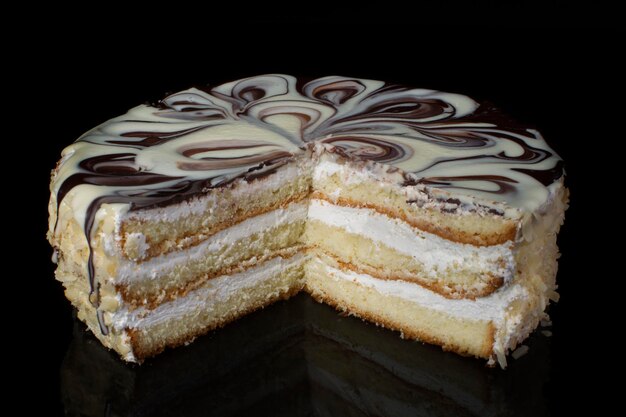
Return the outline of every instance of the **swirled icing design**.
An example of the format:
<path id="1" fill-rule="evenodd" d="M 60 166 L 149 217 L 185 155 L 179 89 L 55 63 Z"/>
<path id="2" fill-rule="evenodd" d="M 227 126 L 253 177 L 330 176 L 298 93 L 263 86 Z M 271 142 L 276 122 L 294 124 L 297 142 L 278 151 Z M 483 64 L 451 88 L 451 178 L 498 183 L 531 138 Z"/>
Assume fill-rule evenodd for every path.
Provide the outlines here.
<path id="1" fill-rule="evenodd" d="M 227 83 L 206 91 L 194 88 L 168 96 L 156 106 L 144 105 L 133 108 L 126 114 L 108 121 L 87 133 L 66 149 L 53 186 L 59 201 L 75 186 L 89 186 L 90 201 L 131 203 L 131 209 L 158 204 L 225 184 L 238 177 L 259 170 L 266 170 L 303 151 L 307 143 L 318 141 L 331 144 L 353 158 L 370 160 L 394 166 L 418 181 L 483 199 L 506 202 L 510 206 L 528 210 L 535 210 L 548 199 L 547 187 L 561 177 L 563 172 L 560 160 L 537 131 L 519 126 L 492 107 L 480 104 L 463 95 L 391 85 L 378 81 L 332 76 L 301 83 L 294 77 L 283 75 L 266 75 Z"/>

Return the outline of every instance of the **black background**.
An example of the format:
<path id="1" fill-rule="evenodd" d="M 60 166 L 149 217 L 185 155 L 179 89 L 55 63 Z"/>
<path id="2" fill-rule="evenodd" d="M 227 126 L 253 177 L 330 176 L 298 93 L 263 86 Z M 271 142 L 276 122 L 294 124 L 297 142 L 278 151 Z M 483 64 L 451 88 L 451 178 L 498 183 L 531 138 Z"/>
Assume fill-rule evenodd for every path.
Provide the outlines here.
<path id="1" fill-rule="evenodd" d="M 50 248 L 45 240 L 49 174 L 64 147 L 88 129 L 141 103 L 193 85 L 212 84 L 261 73 L 278 72 L 315 77 L 334 74 L 377 79 L 467 94 L 492 101 L 521 121 L 538 128 L 566 162 L 567 184 L 571 191 L 571 204 L 560 239 L 563 254 L 558 278 L 561 301 L 550 310 L 553 320 L 551 384 L 544 394 L 553 412 L 559 413 L 593 403 L 602 408 L 610 394 L 597 370 L 612 369 L 620 355 L 602 330 L 615 312 L 603 285 L 619 276 L 603 238 L 604 231 L 623 232 L 621 221 L 610 218 L 619 211 L 605 191 L 619 189 L 624 118 L 620 116 L 619 89 L 623 87 L 623 69 L 618 67 L 617 56 L 623 53 L 623 34 L 610 11 L 585 8 L 570 10 L 553 3 L 501 6 L 494 2 L 471 3 L 460 6 L 424 6 L 421 13 L 372 7 L 356 9 L 336 8 L 314 15 L 267 8 L 249 16 L 173 9 L 171 15 L 130 14 L 122 8 L 106 7 L 85 13 L 81 18 L 53 15 L 34 25 L 36 36 L 18 51 L 12 68 L 18 73 L 7 81 L 7 92 L 19 88 L 9 101 L 14 111 L 8 114 L 19 136 L 3 138 L 21 149 L 5 144 L 7 162 L 16 166 L 9 172 L 12 204 L 25 218 L 26 229 L 8 258 L 20 259 L 25 271 L 13 273 L 25 293 L 10 292 L 9 298 L 28 297 L 28 314 L 12 309 L 18 329 L 7 342 L 13 352 L 6 357 L 17 366 L 14 380 L 17 393 L 31 399 L 26 408 L 44 406 L 48 415 L 63 414 L 58 379 L 59 366 L 72 336 L 72 312 L 53 276 Z M 24 356 L 20 349 L 35 351 Z M 24 247 L 29 256 L 22 260 Z"/>

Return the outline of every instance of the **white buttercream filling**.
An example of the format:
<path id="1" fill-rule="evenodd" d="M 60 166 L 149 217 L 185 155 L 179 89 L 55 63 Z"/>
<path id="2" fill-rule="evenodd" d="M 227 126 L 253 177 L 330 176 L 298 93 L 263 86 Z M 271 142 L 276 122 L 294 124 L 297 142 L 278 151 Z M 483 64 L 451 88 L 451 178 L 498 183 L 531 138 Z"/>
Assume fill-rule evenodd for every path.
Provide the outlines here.
<path id="1" fill-rule="evenodd" d="M 219 199 L 223 198 L 220 193 L 208 193 L 200 198 L 187 200 L 175 205 L 128 213 L 128 218 L 144 219 L 150 221 L 155 221 L 172 222 L 193 215 L 202 215 L 208 211 L 211 207 L 216 206 Z M 284 167 L 278 172 L 268 176 L 260 180 L 248 182 L 242 181 L 236 186 L 229 190 L 231 194 L 230 198 L 236 200 L 251 194 L 261 194 L 273 190 L 277 190 L 289 184 L 292 184 L 295 178 L 301 177 L 308 168 L 306 165 L 289 164 Z"/>
<path id="2" fill-rule="evenodd" d="M 467 269 L 483 272 L 489 272 L 504 278 L 506 283 L 513 278 L 515 261 L 512 242 L 490 246 L 476 246 L 469 244 L 456 243 L 416 228 L 399 219 L 394 219 L 370 209 L 341 206 L 335 205 L 324 200 L 314 199 L 309 204 L 308 219 L 316 220 L 331 226 L 341 228 L 352 234 L 363 236 L 375 242 L 383 244 L 399 252 L 407 255 L 424 265 L 426 274 L 432 277 L 448 268 L 455 269 Z"/>
<path id="3" fill-rule="evenodd" d="M 488 296 L 474 299 L 448 299 L 417 284 L 398 280 L 383 280 L 349 270 L 341 270 L 328 265 L 318 259 L 310 261 L 319 263 L 326 271 L 329 277 L 351 281 L 373 289 L 384 295 L 398 297 L 434 310 L 442 312 L 451 316 L 480 321 L 490 321 L 499 326 L 505 322 L 507 307 L 516 299 L 529 297 L 528 291 L 519 284 L 514 284 L 501 288 Z"/>
<path id="4" fill-rule="evenodd" d="M 111 324 L 115 329 L 120 330 L 127 328 L 146 328 L 171 320 L 182 317 L 194 311 L 208 311 L 216 304 L 237 295 L 241 291 L 277 277 L 285 270 L 302 263 L 307 256 L 303 253 L 299 253 L 289 258 L 276 257 L 258 266 L 236 274 L 220 276 L 209 281 L 207 285 L 183 297 L 162 304 L 151 310 L 143 307 L 130 311 L 125 307 L 112 315 Z"/>
<path id="5" fill-rule="evenodd" d="M 283 225 L 306 220 L 308 205 L 304 202 L 298 202 L 245 220 L 233 226 L 218 232 L 200 243 L 185 250 L 177 251 L 153 258 L 141 263 L 125 260 L 121 261 L 118 270 L 117 281 L 121 283 L 135 282 L 160 276 L 178 265 L 192 261 L 200 260 L 209 253 L 214 252 L 225 246 L 254 234 L 264 232 Z"/>

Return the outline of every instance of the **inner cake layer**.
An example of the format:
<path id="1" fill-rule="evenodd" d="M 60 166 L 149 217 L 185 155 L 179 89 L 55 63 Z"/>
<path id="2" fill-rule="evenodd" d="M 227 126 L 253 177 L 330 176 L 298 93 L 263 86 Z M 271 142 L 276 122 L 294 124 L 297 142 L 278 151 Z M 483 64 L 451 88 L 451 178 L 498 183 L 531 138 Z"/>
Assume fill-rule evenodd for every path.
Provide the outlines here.
<path id="1" fill-rule="evenodd" d="M 186 343 L 196 337 L 236 319 L 255 310 L 268 305 L 280 299 L 287 298 L 299 292 L 303 286 L 305 254 L 299 253 L 288 258 L 276 257 L 248 270 L 235 274 L 222 276 L 206 282 L 204 286 L 193 291 L 185 297 L 164 303 L 152 310 L 141 308 L 133 311 L 117 312 L 113 320 L 116 331 L 127 329 L 133 349 L 134 360 L 140 360 L 155 355 L 167 347 L 172 347 Z"/>
<path id="2" fill-rule="evenodd" d="M 473 213 L 461 209 L 462 202 L 457 199 L 446 198 L 435 203 L 433 198 L 424 191 L 419 191 L 380 180 L 365 173 L 361 170 L 352 168 L 347 164 L 340 164 L 326 158 L 315 166 L 313 174 L 313 197 L 320 196 L 330 201 L 340 204 L 372 208 L 382 213 L 387 213 L 392 217 L 401 218 L 414 227 L 452 241 L 477 245 L 492 245 L 504 243 L 515 238 L 518 226 L 514 220 L 505 218 L 498 209 L 476 206 Z"/>
<path id="3" fill-rule="evenodd" d="M 245 220 L 231 227 L 217 233 L 195 246 L 150 259 L 140 263 L 129 261 L 121 261 L 117 276 L 117 287 L 125 301 L 134 306 L 146 305 L 151 308 L 163 301 L 177 297 L 197 287 L 207 280 L 217 276 L 243 270 L 272 257 L 300 250 L 302 246 L 301 241 L 308 207 L 306 203 L 298 202 Z"/>
<path id="4" fill-rule="evenodd" d="M 452 242 L 411 226 L 402 220 L 391 218 L 372 209 L 336 205 L 320 199 L 312 199 L 309 207 L 306 240 L 309 245 L 316 246 L 338 258 L 342 262 L 357 265 L 365 269 L 378 271 L 375 275 L 389 279 L 401 279 L 417 282 L 445 295 L 454 298 L 485 296 L 513 278 L 515 261 L 511 243 L 491 246 L 477 246 Z"/>
<path id="5" fill-rule="evenodd" d="M 400 331 L 403 337 L 441 345 L 445 349 L 460 353 L 488 359 L 492 354 L 496 327 L 488 317 L 470 318 L 459 316 L 427 304 L 408 300 L 395 294 L 383 293 L 360 279 L 366 277 L 372 280 L 376 279 L 366 275 L 333 268 L 318 260 L 313 260 L 307 264 L 305 289 L 317 300 L 333 306 L 337 309 L 370 321 L 390 329 Z M 405 287 L 420 287 L 416 284 L 404 283 Z M 378 280 L 383 283 L 390 282 Z M 455 299 L 455 303 L 461 302 Z"/>
<path id="6" fill-rule="evenodd" d="M 307 197 L 310 191 L 311 176 L 307 173 L 309 169 L 305 163 L 298 166 L 294 164 L 279 170 L 271 175 L 248 182 L 242 180 L 235 182 L 232 186 L 213 189 L 206 195 L 198 199 L 182 202 L 173 207 L 151 209 L 128 213 L 122 223 L 120 233 L 123 253 L 129 260 L 143 260 L 196 245 L 216 233 L 247 219 L 284 206 L 290 202 L 301 201 Z"/>

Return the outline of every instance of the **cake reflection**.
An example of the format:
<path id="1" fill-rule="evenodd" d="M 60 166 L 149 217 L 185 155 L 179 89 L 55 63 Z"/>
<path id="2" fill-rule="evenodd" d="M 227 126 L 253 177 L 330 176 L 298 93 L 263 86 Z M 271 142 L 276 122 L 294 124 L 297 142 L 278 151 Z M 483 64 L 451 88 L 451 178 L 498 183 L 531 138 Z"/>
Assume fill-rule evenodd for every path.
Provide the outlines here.
<path id="1" fill-rule="evenodd" d="M 270 415 L 312 416 L 467 415 L 548 415 L 544 393 L 549 377 L 549 340 L 539 334 L 530 338 L 530 353 L 510 364 L 508 371 L 485 368 L 483 362 L 443 352 L 438 348 L 400 339 L 396 334 L 350 317 L 342 317 L 329 307 L 316 303 L 306 295 L 300 295 L 287 302 L 281 302 L 199 339 L 189 346 L 169 351 L 139 366 L 125 364 L 93 338 L 78 321 L 61 370 L 62 396 L 67 416 L 121 416 Z"/>

